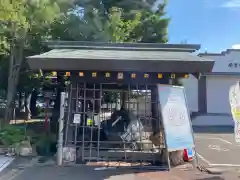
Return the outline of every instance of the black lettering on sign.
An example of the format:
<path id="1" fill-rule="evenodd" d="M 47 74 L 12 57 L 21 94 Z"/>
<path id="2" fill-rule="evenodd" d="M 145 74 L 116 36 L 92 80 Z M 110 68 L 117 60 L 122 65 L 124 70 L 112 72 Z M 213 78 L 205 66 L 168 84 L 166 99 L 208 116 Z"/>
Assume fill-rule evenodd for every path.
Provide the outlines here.
<path id="1" fill-rule="evenodd" d="M 232 68 L 236 68 L 240 66 L 240 64 L 238 63 L 230 63 L 229 62 L 228 67 Z"/>

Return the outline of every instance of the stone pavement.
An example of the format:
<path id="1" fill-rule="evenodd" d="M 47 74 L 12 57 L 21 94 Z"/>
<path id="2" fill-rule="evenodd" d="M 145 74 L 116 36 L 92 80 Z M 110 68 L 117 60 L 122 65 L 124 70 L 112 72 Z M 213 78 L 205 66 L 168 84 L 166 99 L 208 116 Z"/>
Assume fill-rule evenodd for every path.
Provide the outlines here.
<path id="1" fill-rule="evenodd" d="M 4 169 L 15 159 L 11 157 L 7 157 L 3 155 L 0 155 L 0 172 L 4 170 Z"/>
<path id="2" fill-rule="evenodd" d="M 226 173 L 222 175 L 212 175 L 201 173 L 195 170 L 186 168 L 173 168 L 170 172 L 164 171 L 155 171 L 155 172 L 135 170 L 125 169 L 116 169 L 102 170 L 96 171 L 94 167 L 86 166 L 82 165 L 70 166 L 59 167 L 51 165 L 47 166 L 34 165 L 31 167 L 27 167 L 27 168 L 12 172 L 11 176 L 0 176 L 0 180 L 33 180 L 31 179 L 40 180 L 81 180 L 123 180 L 121 179 L 128 180 L 187 180 L 234 180 L 239 179 L 237 174 L 232 173 L 228 174 Z"/>

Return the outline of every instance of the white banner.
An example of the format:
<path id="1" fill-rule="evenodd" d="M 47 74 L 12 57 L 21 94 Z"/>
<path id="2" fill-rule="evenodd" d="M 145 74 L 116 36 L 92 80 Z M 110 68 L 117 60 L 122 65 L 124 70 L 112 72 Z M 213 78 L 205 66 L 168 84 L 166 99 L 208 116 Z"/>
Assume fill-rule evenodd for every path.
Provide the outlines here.
<path id="1" fill-rule="evenodd" d="M 240 143 L 240 88 L 239 81 L 237 81 L 236 84 L 232 85 L 229 90 L 229 100 L 232 116 L 232 117 L 234 121 L 234 130 L 235 142 Z"/>
<path id="2" fill-rule="evenodd" d="M 234 129 L 235 133 L 235 142 L 240 143 L 240 122 L 239 121 L 235 121 L 235 125 Z"/>
<path id="3" fill-rule="evenodd" d="M 239 121 L 240 123 L 240 91 L 239 80 L 238 82 L 230 87 L 229 92 L 229 101 L 232 114 L 233 120 L 235 121 Z"/>

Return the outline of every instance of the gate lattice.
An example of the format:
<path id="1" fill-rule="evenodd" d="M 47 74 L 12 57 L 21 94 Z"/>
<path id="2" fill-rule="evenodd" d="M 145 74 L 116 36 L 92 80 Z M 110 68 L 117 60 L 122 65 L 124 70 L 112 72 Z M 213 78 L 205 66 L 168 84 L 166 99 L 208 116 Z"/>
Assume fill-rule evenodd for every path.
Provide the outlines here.
<path id="1" fill-rule="evenodd" d="M 99 84 L 77 83 L 71 83 L 66 89 L 67 99 L 65 109 L 65 113 L 64 146 L 70 145 L 76 147 L 76 163 L 99 162 L 105 162 L 105 165 L 113 165 L 113 161 L 120 166 L 122 166 L 120 162 L 124 162 L 128 166 L 149 166 L 160 167 L 164 166 L 168 163 L 165 155 L 165 142 L 160 119 L 159 104 L 156 85 L 125 85 L 119 86 L 115 84 Z M 77 122 L 74 118 L 76 114 L 80 117 Z"/>

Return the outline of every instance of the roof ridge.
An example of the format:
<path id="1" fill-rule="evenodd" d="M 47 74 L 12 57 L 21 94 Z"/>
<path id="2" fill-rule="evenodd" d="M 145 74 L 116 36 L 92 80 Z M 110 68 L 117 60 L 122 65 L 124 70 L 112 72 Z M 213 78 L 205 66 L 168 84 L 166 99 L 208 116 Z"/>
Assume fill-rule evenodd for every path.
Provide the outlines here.
<path id="1" fill-rule="evenodd" d="M 79 49 L 84 50 L 82 49 L 89 50 L 110 50 L 127 51 L 160 51 L 164 51 L 181 52 L 194 52 L 195 50 L 188 48 L 163 48 L 165 47 L 159 48 L 141 47 L 118 47 L 100 46 L 79 46 L 71 45 L 67 46 L 63 45 L 54 45 L 50 47 L 52 48 L 50 49 Z"/>
<path id="2" fill-rule="evenodd" d="M 107 49 L 117 49 L 121 48 L 125 50 L 130 49 L 149 50 L 153 49 L 158 50 L 174 50 L 182 51 L 193 52 L 200 49 L 200 45 L 198 44 L 176 44 L 156 43 L 122 43 L 102 42 L 96 42 L 78 41 L 48 41 L 42 43 L 46 44 L 49 48 L 53 49 L 53 48 L 57 49 L 68 48 L 74 48 L 79 49 L 84 48 L 95 49 L 99 49 L 103 48 Z"/>

